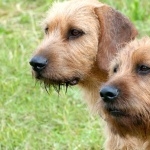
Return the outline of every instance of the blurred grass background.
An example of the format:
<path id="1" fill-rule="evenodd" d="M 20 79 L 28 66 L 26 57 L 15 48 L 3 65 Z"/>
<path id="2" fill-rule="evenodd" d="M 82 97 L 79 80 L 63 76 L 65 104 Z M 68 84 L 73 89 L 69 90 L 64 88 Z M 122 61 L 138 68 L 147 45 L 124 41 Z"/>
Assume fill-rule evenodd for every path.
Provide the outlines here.
<path id="1" fill-rule="evenodd" d="M 39 24 L 53 1 L 54 0 L 0 0 L 0 150 L 97 150 L 102 149 L 104 139 L 103 136 L 103 129 L 99 117 L 90 115 L 86 106 L 84 103 L 79 89 L 75 87 L 69 89 L 66 95 L 64 91 L 62 91 L 59 96 L 54 90 L 49 95 L 39 84 L 35 85 L 35 82 L 32 78 L 29 64 L 28 63 L 33 51 L 40 42 L 42 38 L 43 34 Z M 130 18 L 130 19 L 136 26 L 139 31 L 139 37 L 146 35 L 150 35 L 150 0 L 100 0 L 106 3 L 117 9 Z"/>

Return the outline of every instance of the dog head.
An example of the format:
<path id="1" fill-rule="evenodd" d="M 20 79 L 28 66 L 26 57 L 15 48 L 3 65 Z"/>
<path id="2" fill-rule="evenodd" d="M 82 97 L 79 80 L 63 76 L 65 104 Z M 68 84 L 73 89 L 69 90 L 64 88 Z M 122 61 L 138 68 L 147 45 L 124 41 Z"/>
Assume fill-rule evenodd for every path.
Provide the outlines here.
<path id="1" fill-rule="evenodd" d="M 100 73 L 107 71 L 108 65 L 109 62 L 117 50 L 117 47 L 122 45 L 131 40 L 136 36 L 137 32 L 133 25 L 131 24 L 129 20 L 120 13 L 112 8 L 95 0 L 73 0 L 71 1 L 57 2 L 53 4 L 50 10 L 48 11 L 47 16 L 43 23 L 44 30 L 45 36 L 43 40 L 36 50 L 30 62 L 33 69 L 33 75 L 38 79 L 44 82 L 45 85 L 59 85 L 58 91 L 61 85 L 75 85 L 83 81 L 88 78 L 92 78 L 90 74 L 92 74 L 95 67 L 99 68 Z M 108 77 L 106 75 L 105 79 Z"/>
<path id="2" fill-rule="evenodd" d="M 110 76 L 108 82 L 101 88 L 100 93 L 101 97 L 100 104 L 99 108 L 103 116 L 113 132 L 117 131 L 116 132 L 122 135 L 135 135 L 146 136 L 150 131 L 150 38 L 142 38 L 144 39 L 134 41 L 130 43 L 118 54 L 116 58 L 112 61 L 110 69 Z"/>

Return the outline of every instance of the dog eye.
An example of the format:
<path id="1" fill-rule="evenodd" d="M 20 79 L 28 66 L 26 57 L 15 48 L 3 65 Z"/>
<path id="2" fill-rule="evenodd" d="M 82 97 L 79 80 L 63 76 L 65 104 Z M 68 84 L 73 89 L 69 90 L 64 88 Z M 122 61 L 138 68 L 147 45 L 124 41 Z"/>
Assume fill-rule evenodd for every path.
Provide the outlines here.
<path id="1" fill-rule="evenodd" d="M 115 74 L 117 71 L 117 67 L 115 67 L 113 71 Z"/>
<path id="2" fill-rule="evenodd" d="M 45 29 L 45 34 L 49 34 L 48 33 L 49 28 L 47 26 Z"/>
<path id="3" fill-rule="evenodd" d="M 139 65 L 137 70 L 139 74 L 144 75 L 150 73 L 150 67 L 143 65 Z"/>
<path id="4" fill-rule="evenodd" d="M 82 30 L 72 29 L 69 31 L 68 38 L 69 39 L 74 39 L 79 37 L 83 35 L 84 33 Z"/>
<path id="5" fill-rule="evenodd" d="M 113 68 L 113 73 L 116 73 L 118 70 L 118 65 Z"/>

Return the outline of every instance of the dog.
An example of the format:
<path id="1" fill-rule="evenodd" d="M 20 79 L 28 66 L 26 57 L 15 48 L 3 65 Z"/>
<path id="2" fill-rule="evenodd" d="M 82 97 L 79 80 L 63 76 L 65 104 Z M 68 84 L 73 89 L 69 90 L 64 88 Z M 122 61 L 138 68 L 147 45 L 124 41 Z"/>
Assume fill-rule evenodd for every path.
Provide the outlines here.
<path id="1" fill-rule="evenodd" d="M 126 45 L 117 55 L 111 63 L 110 65 L 109 78 L 107 82 L 102 86 L 100 91 L 101 99 L 98 103 L 99 107 L 99 112 L 102 117 L 106 122 L 106 129 L 107 133 L 106 140 L 106 145 L 105 143 L 106 150 L 150 150 L 150 37 L 145 37 L 139 40 L 135 40 Z"/>
<path id="2" fill-rule="evenodd" d="M 97 0 L 70 0 L 72 1 L 56 2 L 54 3 L 48 12 L 46 17 L 43 22 L 43 28 L 45 33 L 45 37 L 41 43 L 34 52 L 33 56 L 30 61 L 30 65 L 32 66 L 32 71 L 33 75 L 37 80 L 42 81 L 47 89 L 52 85 L 59 92 L 62 86 L 68 87 L 69 86 L 73 86 L 78 84 L 84 91 L 86 98 L 85 98 L 92 111 L 99 97 L 98 90 L 99 92 L 99 85 L 107 79 L 108 75 L 108 66 L 109 62 L 118 50 L 119 47 L 123 47 L 125 43 L 130 41 L 134 39 L 137 35 L 137 31 L 133 24 L 129 21 L 130 20 L 118 11 L 105 4 L 101 3 Z"/>

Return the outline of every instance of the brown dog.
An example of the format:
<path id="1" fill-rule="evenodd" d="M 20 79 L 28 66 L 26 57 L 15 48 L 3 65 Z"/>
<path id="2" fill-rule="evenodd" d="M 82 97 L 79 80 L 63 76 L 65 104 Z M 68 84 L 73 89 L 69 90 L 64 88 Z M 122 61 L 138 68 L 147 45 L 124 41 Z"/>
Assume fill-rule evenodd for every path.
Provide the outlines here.
<path id="1" fill-rule="evenodd" d="M 108 133 L 107 134 L 106 150 L 150 150 L 150 38 L 144 38 L 142 39 L 133 41 L 123 49 L 113 61 L 110 68 L 110 77 L 108 81 L 101 89 L 100 94 L 102 98 L 100 101 L 99 110 L 101 111 L 101 115 L 104 119 L 106 121 Z"/>
<path id="2" fill-rule="evenodd" d="M 55 2 L 52 7 L 48 13 L 46 18 L 43 24 L 45 32 L 45 36 L 44 39 L 35 52 L 30 62 L 33 69 L 33 74 L 36 79 L 43 81 L 46 87 L 53 85 L 59 91 L 61 86 L 63 85 L 67 87 L 71 85 L 80 85 L 84 89 L 88 104 L 93 108 L 99 96 L 98 92 L 100 83 L 107 79 L 107 71 L 109 62 L 117 51 L 117 48 L 123 46 L 127 42 L 133 39 L 137 34 L 137 32 L 135 28 L 129 20 L 119 12 L 109 6 L 101 3 L 96 0 L 70 0 L 72 1 L 59 2 Z"/>

